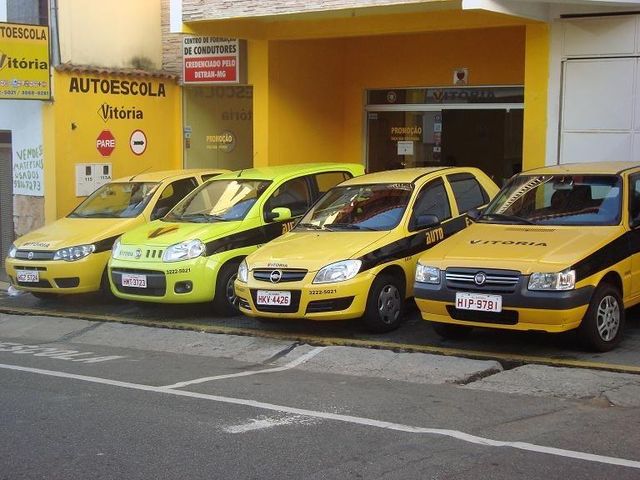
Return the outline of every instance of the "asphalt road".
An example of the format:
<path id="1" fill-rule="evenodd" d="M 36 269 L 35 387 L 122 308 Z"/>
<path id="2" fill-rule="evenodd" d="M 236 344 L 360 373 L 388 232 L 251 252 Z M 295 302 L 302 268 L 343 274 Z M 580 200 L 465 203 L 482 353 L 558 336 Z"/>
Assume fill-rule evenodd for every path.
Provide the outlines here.
<path id="1" fill-rule="evenodd" d="M 596 368 L 640 373 L 640 309 L 628 311 L 626 335 L 621 345 L 611 352 L 603 353 L 585 352 L 577 343 L 575 336 L 572 332 L 556 335 L 533 332 L 510 332 L 487 329 L 476 329 L 468 339 L 456 341 L 441 339 L 432 329 L 429 324 L 421 319 L 415 305 L 409 307 L 405 315 L 405 321 L 398 330 L 382 335 L 369 334 L 358 320 L 339 322 L 284 321 L 262 321 L 242 316 L 227 318 L 217 316 L 210 305 L 168 305 L 114 300 L 106 301 L 95 295 L 70 296 L 50 301 L 39 300 L 27 293 L 13 298 L 0 290 L 0 312 L 21 312 L 54 315 L 70 315 L 78 318 L 105 319 L 120 321 L 149 323 L 170 328 L 207 329 L 220 332 L 293 338 L 299 338 L 310 343 L 314 342 L 402 349 L 410 351 L 422 351 L 480 358 L 494 358 L 506 365 L 525 363 L 536 363 Z"/>
<path id="2" fill-rule="evenodd" d="M 198 356 L 182 352 L 195 349 L 192 338 L 175 331 L 169 352 L 158 339 L 168 337 L 155 329 L 84 322 L 79 328 L 45 319 L 25 328 L 31 317 L 5 319 L 0 322 L 3 339 L 0 345 L 0 479 L 173 478 L 286 479 L 482 479 L 636 479 L 640 477 L 640 408 L 615 406 L 599 398 L 566 398 L 513 394 L 469 388 L 473 385 L 427 384 L 302 369 L 289 362 L 282 369 L 253 374 L 275 358 L 289 353 L 288 348 L 273 356 L 267 347 L 283 348 L 275 339 L 246 339 L 265 361 L 244 361 L 220 356 L 219 351 L 233 339 L 218 334 L 219 348 L 200 350 Z M 123 335 L 140 348 L 114 347 Z M 309 363 L 320 349 L 305 346 Z M 198 344 L 208 344 L 208 334 L 201 334 Z M 375 356 L 384 352 L 365 350 Z"/>

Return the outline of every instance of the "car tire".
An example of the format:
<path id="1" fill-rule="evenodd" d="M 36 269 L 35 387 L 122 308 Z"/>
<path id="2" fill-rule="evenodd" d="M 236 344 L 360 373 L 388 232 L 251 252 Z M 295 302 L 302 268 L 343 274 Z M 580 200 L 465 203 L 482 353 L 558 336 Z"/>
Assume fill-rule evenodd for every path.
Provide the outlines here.
<path id="1" fill-rule="evenodd" d="M 622 339 L 625 323 L 625 312 L 619 289 L 608 283 L 603 283 L 597 287 L 593 295 L 586 313 L 578 329 L 578 334 L 583 346 L 591 350 L 601 352 L 609 351 L 616 347 Z"/>
<path id="2" fill-rule="evenodd" d="M 99 291 L 99 295 L 101 299 L 107 301 L 116 300 L 117 298 L 112 292 L 110 283 L 108 277 L 108 268 L 106 267 L 102 274 L 100 286 Z"/>
<path id="3" fill-rule="evenodd" d="M 216 282 L 215 296 L 213 301 L 214 305 L 215 313 L 224 316 L 232 316 L 241 314 L 237 306 L 238 299 L 235 294 L 233 284 L 237 276 L 238 267 L 240 262 L 226 263 L 220 270 Z"/>
<path id="4" fill-rule="evenodd" d="M 432 322 L 432 326 L 435 332 L 441 337 L 445 339 L 454 340 L 460 340 L 466 338 L 471 332 L 473 328 L 469 326 L 458 325 L 443 323 L 436 322 Z"/>
<path id="5" fill-rule="evenodd" d="M 391 331 L 399 327 L 403 317 L 405 288 L 403 283 L 397 277 L 387 274 L 383 274 L 376 277 L 370 289 L 363 319 L 368 330 L 374 333 L 382 333 Z"/>

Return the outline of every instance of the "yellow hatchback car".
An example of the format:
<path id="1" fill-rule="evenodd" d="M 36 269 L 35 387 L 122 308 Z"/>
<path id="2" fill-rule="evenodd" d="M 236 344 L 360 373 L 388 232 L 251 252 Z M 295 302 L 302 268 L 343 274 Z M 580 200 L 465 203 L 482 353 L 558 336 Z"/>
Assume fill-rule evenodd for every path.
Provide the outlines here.
<path id="1" fill-rule="evenodd" d="M 113 293 L 120 298 L 159 303 L 189 303 L 213 301 L 217 313 L 224 315 L 238 314 L 233 286 L 240 262 L 261 245 L 291 229 L 295 219 L 304 214 L 318 197 L 335 185 L 349 178 L 364 173 L 363 165 L 338 163 L 317 163 L 248 169 L 220 176 L 191 193 L 165 217 L 124 234 L 114 245 L 109 267 Z"/>
<path id="2" fill-rule="evenodd" d="M 640 303 L 640 164 L 608 162 L 561 165 L 528 171 L 513 177 L 481 214 L 476 212 L 477 221 L 462 233 L 421 255 L 416 272 L 415 297 L 423 318 L 432 322 L 436 332 L 445 337 L 460 337 L 476 327 L 554 332 L 576 329 L 586 346 L 597 351 L 609 351 L 620 341 L 625 323 L 625 309 Z"/>
<path id="3" fill-rule="evenodd" d="M 337 320 L 363 317 L 368 329 L 377 332 L 389 331 L 400 324 L 405 299 L 413 295 L 413 281 L 417 255 L 464 228 L 467 222 L 465 211 L 485 204 L 498 192 L 498 187 L 480 170 L 472 168 L 416 168 L 368 174 L 345 182 L 329 191 L 300 221 L 292 231 L 262 247 L 240 264 L 235 287 L 241 312 L 253 317 L 304 318 L 314 320 Z"/>
<path id="4" fill-rule="evenodd" d="M 67 216 L 18 238 L 10 248 L 5 267 L 11 283 L 20 290 L 28 291 L 40 298 L 48 298 L 60 294 L 86 293 L 101 290 L 107 294 L 111 293 L 106 275 L 106 268 L 113 243 L 122 233 L 148 221 L 163 216 L 192 190 L 205 181 L 228 170 L 195 169 L 146 173 L 119 179 L 108 183 L 97 189 Z"/>

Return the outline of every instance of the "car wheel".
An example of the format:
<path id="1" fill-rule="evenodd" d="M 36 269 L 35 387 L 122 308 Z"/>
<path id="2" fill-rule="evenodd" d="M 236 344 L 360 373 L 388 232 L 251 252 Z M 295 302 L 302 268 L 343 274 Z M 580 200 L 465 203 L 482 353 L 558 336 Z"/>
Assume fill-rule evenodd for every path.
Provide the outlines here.
<path id="1" fill-rule="evenodd" d="M 225 264 L 220 270 L 216 282 L 216 290 L 214 300 L 214 306 L 216 313 L 225 316 L 231 316 L 240 314 L 237 306 L 238 300 L 233 285 L 236 278 L 239 265 L 239 262 Z"/>
<path id="2" fill-rule="evenodd" d="M 625 321 L 625 313 L 619 289 L 612 285 L 605 283 L 596 288 L 586 313 L 578 329 L 579 336 L 584 346 L 592 350 L 603 352 L 613 349 L 621 340 L 623 333 Z"/>
<path id="3" fill-rule="evenodd" d="M 445 339 L 457 340 L 465 338 L 470 334 L 473 328 L 468 326 L 449 324 L 444 323 L 432 322 L 432 326 L 435 332 L 441 337 Z"/>
<path id="4" fill-rule="evenodd" d="M 386 274 L 382 274 L 375 279 L 369 292 L 365 313 L 363 318 L 366 326 L 371 332 L 380 333 L 391 331 L 395 329 L 400 325 L 404 308 L 404 285 L 396 277 Z"/>
<path id="5" fill-rule="evenodd" d="M 115 300 L 117 297 L 113 294 L 108 277 L 108 268 L 105 268 L 102 275 L 101 280 L 99 291 L 99 295 L 101 299 L 106 301 Z"/>

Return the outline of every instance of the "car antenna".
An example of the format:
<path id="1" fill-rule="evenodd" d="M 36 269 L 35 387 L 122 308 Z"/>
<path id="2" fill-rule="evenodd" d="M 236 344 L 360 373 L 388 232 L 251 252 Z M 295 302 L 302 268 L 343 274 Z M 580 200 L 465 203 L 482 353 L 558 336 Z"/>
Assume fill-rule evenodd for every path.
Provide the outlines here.
<path id="1" fill-rule="evenodd" d="M 134 180 L 134 178 L 144 173 L 150 169 L 151 169 L 151 166 L 148 167 L 142 171 L 132 176 L 129 180 L 130 182 Z"/>
<path id="2" fill-rule="evenodd" d="M 240 178 L 244 170 L 243 168 L 242 170 L 240 170 L 236 178 Z"/>

